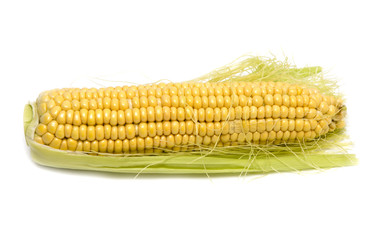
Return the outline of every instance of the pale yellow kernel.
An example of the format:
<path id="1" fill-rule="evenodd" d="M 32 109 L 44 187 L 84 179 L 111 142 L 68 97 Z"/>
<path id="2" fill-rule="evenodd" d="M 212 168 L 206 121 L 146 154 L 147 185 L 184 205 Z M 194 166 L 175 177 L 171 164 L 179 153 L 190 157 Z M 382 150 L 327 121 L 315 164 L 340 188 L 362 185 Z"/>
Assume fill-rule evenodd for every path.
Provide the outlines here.
<path id="1" fill-rule="evenodd" d="M 140 103 L 140 107 L 142 107 L 147 108 L 148 106 L 148 98 L 144 96 L 141 96 L 139 99 Z"/>
<path id="2" fill-rule="evenodd" d="M 299 132 L 303 130 L 304 126 L 304 120 L 302 119 L 296 119 L 295 122 L 296 120 L 295 125 L 295 131 Z"/>
<path id="3" fill-rule="evenodd" d="M 167 148 L 171 148 L 175 146 L 175 140 L 174 135 L 169 135 L 168 137 L 167 135 L 166 142 L 166 146 Z"/>
<path id="4" fill-rule="evenodd" d="M 39 104 L 38 105 L 38 114 L 41 115 L 47 112 L 47 104 L 45 103 L 41 103 Z"/>
<path id="5" fill-rule="evenodd" d="M 265 144 L 268 139 L 269 133 L 265 131 L 266 132 L 262 132 L 260 135 L 260 142 L 264 143 Z"/>
<path id="6" fill-rule="evenodd" d="M 288 118 L 290 119 L 294 119 L 296 116 L 296 108 L 292 107 L 289 107 L 288 114 Z"/>
<path id="7" fill-rule="evenodd" d="M 239 106 L 239 96 L 237 95 L 232 95 L 231 101 L 231 105 L 232 107 L 236 107 Z"/>
<path id="8" fill-rule="evenodd" d="M 172 131 L 171 126 L 171 122 L 167 121 L 164 121 L 163 123 L 163 127 L 162 131 L 163 129 L 163 134 L 167 136 L 167 135 L 171 134 L 171 129 Z"/>
<path id="9" fill-rule="evenodd" d="M 287 119 L 281 119 L 281 125 L 280 130 L 283 131 L 287 131 L 288 129 L 288 123 L 289 123 Z"/>
<path id="10" fill-rule="evenodd" d="M 336 122 L 336 127 L 339 129 L 341 129 L 345 127 L 346 125 L 345 121 L 343 120 Z"/>
<path id="11" fill-rule="evenodd" d="M 271 118 L 273 113 L 273 111 L 271 105 L 266 105 L 265 108 L 265 118 Z"/>
<path id="12" fill-rule="evenodd" d="M 156 106 L 154 109 L 155 121 L 162 121 L 163 119 L 163 108 L 160 106 Z"/>
<path id="13" fill-rule="evenodd" d="M 92 141 L 95 140 L 95 127 L 93 126 L 88 126 L 87 128 L 86 135 L 87 133 L 87 137 L 86 137 L 88 141 Z"/>
<path id="14" fill-rule="evenodd" d="M 270 143 L 274 142 L 276 139 L 276 135 L 277 135 L 275 131 L 270 131 L 268 134 L 267 142 L 268 141 Z"/>
<path id="15" fill-rule="evenodd" d="M 281 125 L 281 119 L 273 119 L 273 130 L 276 132 L 280 131 Z"/>
<path id="16" fill-rule="evenodd" d="M 273 97 L 273 104 L 278 105 L 276 106 L 281 106 L 282 104 L 282 98 L 281 94 L 275 94 Z"/>
<path id="17" fill-rule="evenodd" d="M 140 115 L 140 109 L 136 108 L 134 108 L 133 107 L 132 112 L 133 123 L 137 124 L 140 123 L 141 120 Z"/>
<path id="18" fill-rule="evenodd" d="M 79 139 L 84 141 L 85 140 L 87 139 L 87 126 L 85 125 L 81 125 L 79 128 Z"/>
<path id="19" fill-rule="evenodd" d="M 123 98 L 118 100 L 119 102 L 119 109 L 124 111 L 125 110 L 129 108 L 129 103 L 127 99 Z"/>
<path id="20" fill-rule="evenodd" d="M 175 108 L 179 107 L 179 97 L 177 95 L 173 95 L 172 97 L 171 95 L 171 107 L 177 107 Z"/>
<path id="21" fill-rule="evenodd" d="M 97 100 L 95 99 L 90 99 L 89 102 L 89 109 L 92 110 L 96 110 L 98 106 Z"/>
<path id="22" fill-rule="evenodd" d="M 157 122 L 156 125 L 156 134 L 159 135 L 163 135 L 163 123 L 161 122 Z"/>
<path id="23" fill-rule="evenodd" d="M 290 101 L 289 106 L 292 107 L 297 107 L 297 103 L 296 96 L 290 96 Z"/>
<path id="24" fill-rule="evenodd" d="M 80 109 L 87 109 L 88 111 L 89 107 L 89 100 L 87 99 L 81 99 L 80 102 Z"/>
<path id="25" fill-rule="evenodd" d="M 205 109 L 201 108 L 198 110 L 198 121 L 202 122 L 205 121 Z"/>
<path id="26" fill-rule="evenodd" d="M 57 106 L 53 107 L 50 111 L 50 113 L 53 119 L 56 119 L 60 112 L 61 112 L 61 108 L 62 107 Z"/>
<path id="27" fill-rule="evenodd" d="M 118 139 L 123 140 L 126 138 L 126 133 L 125 128 L 126 130 L 125 126 L 119 126 L 117 127 L 118 135 Z"/>
<path id="28" fill-rule="evenodd" d="M 88 116 L 88 110 L 86 109 L 81 109 L 80 111 L 80 115 L 81 123 L 83 124 L 87 124 Z"/>
<path id="29" fill-rule="evenodd" d="M 334 105 L 330 105 L 328 111 L 327 110 L 326 114 L 332 117 L 333 116 L 336 114 L 336 110 L 337 110 L 335 106 Z"/>
<path id="30" fill-rule="evenodd" d="M 252 132 L 252 133 L 257 131 L 257 120 L 253 119 L 249 121 L 249 131 Z"/>
<path id="31" fill-rule="evenodd" d="M 116 126 L 112 126 L 111 128 L 111 132 L 110 139 L 114 140 L 118 139 L 119 134 L 118 133 L 118 127 Z"/>
<path id="32" fill-rule="evenodd" d="M 162 95 L 161 100 L 162 107 L 163 106 L 171 107 L 171 97 L 168 95 Z"/>
<path id="33" fill-rule="evenodd" d="M 57 127 L 55 134 L 55 137 L 61 139 L 63 139 L 65 136 L 65 128 L 63 124 L 59 124 Z"/>
<path id="34" fill-rule="evenodd" d="M 113 153 L 114 151 L 115 145 L 115 141 L 113 140 L 108 140 L 107 143 L 107 147 L 106 151 L 109 153 Z"/>
<path id="35" fill-rule="evenodd" d="M 111 119 L 111 110 L 109 109 L 104 109 L 103 112 L 103 118 L 104 124 L 109 124 Z"/>
<path id="36" fill-rule="evenodd" d="M 262 106 L 264 101 L 262 97 L 258 95 L 255 95 L 253 98 L 253 106 L 257 107 L 258 108 Z"/>
<path id="37" fill-rule="evenodd" d="M 302 130 L 306 132 L 311 130 L 311 126 L 309 121 L 308 120 L 304 120 L 303 125 L 303 129 Z"/>
<path id="38" fill-rule="evenodd" d="M 309 121 L 311 128 L 311 130 L 313 130 L 317 127 L 318 123 L 319 122 L 313 119 L 310 119 Z"/>
<path id="39" fill-rule="evenodd" d="M 181 145 L 183 140 L 183 136 L 180 134 L 176 134 L 175 136 L 174 134 L 175 146 L 180 146 Z"/>
<path id="40" fill-rule="evenodd" d="M 291 142 L 297 139 L 297 132 L 296 131 L 292 131 L 290 132 L 289 141 Z"/>
<path id="41" fill-rule="evenodd" d="M 112 110 L 111 112 L 109 124 L 113 126 L 116 126 L 118 122 L 117 110 L 116 112 L 116 110 Z"/>
<path id="42" fill-rule="evenodd" d="M 303 107 L 304 103 L 303 100 L 303 96 L 302 95 L 298 95 L 297 97 L 296 95 L 296 103 L 297 107 Z"/>
<path id="43" fill-rule="evenodd" d="M 274 99 L 272 95 L 271 94 L 267 94 L 264 98 L 264 104 L 267 105 L 273 105 L 274 101 L 273 101 Z"/>
<path id="44" fill-rule="evenodd" d="M 163 112 L 163 120 L 165 121 L 169 121 L 171 118 L 171 109 L 169 107 L 165 106 L 165 108 L 164 106 L 162 110 Z"/>
<path id="45" fill-rule="evenodd" d="M 48 132 L 46 132 L 42 137 L 42 139 L 44 143 L 45 144 L 47 145 L 51 143 L 54 138 L 54 135 L 52 133 Z"/>
<path id="46" fill-rule="evenodd" d="M 128 139 L 124 139 L 122 142 L 122 152 L 124 153 L 128 153 L 130 149 L 129 148 L 129 141 Z"/>
<path id="47" fill-rule="evenodd" d="M 318 137 L 320 135 L 323 129 L 322 128 L 319 124 L 318 124 L 314 130 L 314 131 Z"/>
<path id="48" fill-rule="evenodd" d="M 51 99 L 51 101 L 50 99 L 47 103 L 47 110 L 50 110 L 56 106 L 56 105 L 55 101 Z"/>
<path id="49" fill-rule="evenodd" d="M 170 110 L 170 120 L 174 121 L 177 120 L 177 108 L 173 107 L 171 107 Z"/>
<path id="50" fill-rule="evenodd" d="M 303 104 L 304 107 L 308 107 L 309 106 L 309 102 L 310 100 L 309 95 L 300 95 L 302 96 Z"/>
<path id="51" fill-rule="evenodd" d="M 98 150 L 99 148 L 99 152 L 103 153 L 107 152 L 108 142 L 108 140 L 106 139 L 103 139 L 99 140 L 98 145 L 99 143 Z"/>
<path id="52" fill-rule="evenodd" d="M 208 145 L 210 144 L 212 140 L 211 137 L 207 136 L 205 136 L 204 135 L 202 144 L 207 146 Z"/>
<path id="53" fill-rule="evenodd" d="M 288 131 L 284 131 L 283 133 L 283 137 L 282 138 L 283 142 L 287 142 L 290 138 L 290 133 L 292 132 Z"/>
<path id="54" fill-rule="evenodd" d="M 224 99 L 224 107 L 228 108 L 232 107 L 232 98 L 229 96 L 225 96 Z"/>
<path id="55" fill-rule="evenodd" d="M 304 132 L 304 139 L 307 140 L 311 140 L 312 138 L 312 132 L 310 131 L 306 131 L 308 132 Z"/>
<path id="56" fill-rule="evenodd" d="M 53 134 L 55 134 L 56 131 L 58 126 L 59 125 L 57 121 L 54 120 L 52 121 L 49 123 L 48 123 L 47 127 L 47 131 Z"/>
<path id="57" fill-rule="evenodd" d="M 228 108 L 224 107 L 222 108 L 221 109 L 221 119 L 225 121 L 226 120 L 228 120 L 229 116 Z"/>
<path id="58" fill-rule="evenodd" d="M 47 125 L 40 123 L 39 122 L 38 126 L 37 126 L 35 131 L 38 136 L 42 136 L 44 134 L 48 131 L 47 129 Z"/>
<path id="59" fill-rule="evenodd" d="M 138 89 L 138 93 L 140 97 L 144 96 L 145 97 L 149 96 L 148 95 L 147 89 L 144 87 L 139 87 Z"/>
<path id="60" fill-rule="evenodd" d="M 257 120 L 257 131 L 261 133 L 265 131 L 266 129 L 266 123 L 265 119 L 261 119 Z"/>
<path id="61" fill-rule="evenodd" d="M 148 99 L 148 106 L 154 107 L 157 106 L 157 98 L 154 96 L 149 96 Z"/>
<path id="62" fill-rule="evenodd" d="M 275 130 L 276 134 L 276 140 L 281 140 L 283 138 L 284 132 L 282 131 L 278 131 L 276 132 Z"/>
<path id="63" fill-rule="evenodd" d="M 166 148 L 167 142 L 167 137 L 166 136 L 163 136 L 159 137 L 159 147 L 163 149 Z"/>
<path id="64" fill-rule="evenodd" d="M 194 129 L 194 125 L 193 121 L 186 121 L 186 134 L 187 134 L 189 135 L 193 133 Z"/>
<path id="65" fill-rule="evenodd" d="M 254 132 L 252 138 L 253 141 L 255 142 L 259 142 L 261 135 L 259 132 Z"/>
<path id="66" fill-rule="evenodd" d="M 63 110 L 67 110 L 71 109 L 72 106 L 70 101 L 66 100 L 61 104 L 61 109 Z"/>
<path id="67" fill-rule="evenodd" d="M 294 131 L 295 129 L 295 125 L 296 121 L 293 119 L 289 119 L 288 122 L 288 131 Z"/>
<path id="68" fill-rule="evenodd" d="M 207 108 L 209 105 L 209 101 L 207 96 L 202 96 L 201 99 L 201 107 L 203 108 Z"/>
<path id="69" fill-rule="evenodd" d="M 290 97 L 287 95 L 283 95 L 282 98 L 282 102 L 283 106 L 290 107 Z"/>
<path id="70" fill-rule="evenodd" d="M 60 113 L 59 116 L 61 117 L 58 117 L 57 121 L 61 123 L 64 121 L 64 123 L 73 124 L 74 115 L 74 111 L 73 110 L 69 110 L 63 113 L 66 116 L 60 116 Z"/>
<path id="71" fill-rule="evenodd" d="M 238 135 L 240 134 L 236 133 L 232 133 L 231 135 L 230 133 L 230 142 L 237 142 L 238 140 Z"/>
<path id="72" fill-rule="evenodd" d="M 61 95 L 57 95 L 57 97 L 56 95 L 54 99 L 56 103 L 56 105 L 60 105 L 59 106 L 63 103 L 64 99 Z"/>
<path id="73" fill-rule="evenodd" d="M 292 96 L 296 96 L 298 94 L 296 86 L 292 86 L 288 88 L 288 95 Z"/>
<path id="74" fill-rule="evenodd" d="M 67 141 L 66 139 L 63 139 L 60 146 L 60 150 L 68 150 L 68 146 Z"/>
<path id="75" fill-rule="evenodd" d="M 208 122 L 212 122 L 214 119 L 214 110 L 212 108 L 208 107 L 207 109 L 206 107 L 205 114 L 205 121 Z"/>
<path id="76" fill-rule="evenodd" d="M 49 146 L 56 149 L 59 149 L 61 145 L 62 141 L 62 140 L 55 137 L 54 137 L 52 141 L 50 142 Z"/>
<path id="77" fill-rule="evenodd" d="M 171 121 L 171 127 L 170 125 L 171 131 L 172 134 L 177 134 L 179 133 L 179 129 L 180 125 L 178 121 Z"/>
<path id="78" fill-rule="evenodd" d="M 130 102 L 130 103 L 133 109 L 134 108 L 140 108 L 140 98 L 138 97 L 133 97 Z M 129 102 L 128 103 L 129 105 Z"/>
<path id="79" fill-rule="evenodd" d="M 133 124 L 127 124 L 125 127 L 126 138 L 127 137 L 129 139 L 133 139 L 136 135 L 135 128 Z M 142 124 L 144 124 L 143 122 Z"/>
<path id="80" fill-rule="evenodd" d="M 272 117 L 276 119 L 279 118 L 280 118 L 281 114 L 280 109 L 280 107 L 276 105 L 273 105 L 272 108 Z"/>
<path id="81" fill-rule="evenodd" d="M 112 97 L 110 106 L 111 110 L 117 111 L 118 109 L 119 111 L 119 104 L 120 106 L 119 101 L 117 98 L 113 98 Z"/>
<path id="82" fill-rule="evenodd" d="M 249 118 L 252 119 L 258 118 L 257 117 L 257 107 L 253 106 L 250 106 L 249 109 Z"/>
<path id="83" fill-rule="evenodd" d="M 186 122 L 182 121 L 180 122 L 179 123 L 179 129 L 178 133 L 181 134 L 185 134 L 186 132 Z"/>
<path id="84" fill-rule="evenodd" d="M 179 107 L 185 108 L 187 105 L 187 101 L 185 96 L 179 96 Z"/>
<path id="85" fill-rule="evenodd" d="M 214 96 L 209 96 L 208 99 L 208 106 L 211 108 L 215 108 L 217 105 L 216 101 L 216 97 Z"/>
<path id="86" fill-rule="evenodd" d="M 221 95 L 217 96 L 216 97 L 216 105 L 218 108 L 222 108 L 224 105 L 224 97 Z"/>
<path id="87" fill-rule="evenodd" d="M 324 114 L 326 114 L 328 112 L 329 108 L 329 106 L 327 102 L 326 101 L 322 101 L 319 106 L 319 110 Z"/>
<path id="88" fill-rule="evenodd" d="M 70 138 L 68 139 L 67 140 L 67 144 L 68 150 L 75 151 L 77 147 L 78 143 L 76 140 Z"/>
<path id="89" fill-rule="evenodd" d="M 312 96 L 311 95 L 309 102 L 308 107 L 313 108 L 317 108 L 319 103 L 318 104 L 317 99 Z"/>
<path id="90" fill-rule="evenodd" d="M 239 106 L 238 106 L 236 107 L 235 108 L 235 119 L 241 119 L 243 114 L 243 107 Z"/>
<path id="91" fill-rule="evenodd" d="M 257 117 L 259 119 L 265 118 L 265 107 L 263 106 L 259 106 L 257 110 L 258 110 Z"/>
<path id="92" fill-rule="evenodd" d="M 208 136 L 213 136 L 215 133 L 215 126 L 213 122 L 210 122 L 206 124 L 207 131 L 206 134 Z"/>
<path id="93" fill-rule="evenodd" d="M 304 118 L 305 114 L 304 113 L 304 109 L 301 107 L 297 107 L 296 110 L 295 114 L 296 118 Z"/>
<path id="94" fill-rule="evenodd" d="M 239 106 L 243 107 L 246 106 L 247 106 L 248 100 L 248 98 L 244 95 L 240 95 L 239 98 Z"/>
<path id="95" fill-rule="evenodd" d="M 272 131 L 272 130 L 274 126 L 274 120 L 271 118 L 267 118 L 265 121 L 265 127 L 266 131 Z"/>
<path id="96" fill-rule="evenodd" d="M 186 97 L 186 105 L 192 107 L 194 107 L 194 97 L 190 95 L 189 95 L 187 96 Z"/>
<path id="97" fill-rule="evenodd" d="M 199 134 L 201 136 L 205 136 L 207 133 L 207 124 L 204 122 L 202 122 L 198 125 L 197 132 L 198 130 L 197 134 Z"/>
<path id="98" fill-rule="evenodd" d="M 137 139 L 135 138 L 131 139 L 129 141 L 129 148 L 131 152 L 136 152 L 137 150 Z"/>
<path id="99" fill-rule="evenodd" d="M 316 117 L 317 113 L 316 109 L 312 108 L 309 108 L 309 110 L 305 117 L 308 119 L 312 119 Z"/>

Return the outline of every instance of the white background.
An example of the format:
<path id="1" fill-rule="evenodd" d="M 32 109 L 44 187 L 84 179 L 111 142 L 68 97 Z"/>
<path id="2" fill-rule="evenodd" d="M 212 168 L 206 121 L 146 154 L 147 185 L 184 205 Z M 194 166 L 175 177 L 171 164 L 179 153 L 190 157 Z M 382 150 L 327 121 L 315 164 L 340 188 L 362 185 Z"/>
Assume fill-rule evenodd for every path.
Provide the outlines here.
<path id="1" fill-rule="evenodd" d="M 252 239 L 384 239 L 382 228 L 384 224 L 383 191 L 384 176 L 382 147 L 383 143 L 383 34 L 383 8 L 378 1 L 122 1 L 0 1 L 0 57 L 1 101 L 0 232 L 0 239 Z M 265 55 L 270 53 L 289 56 L 298 65 L 321 65 L 337 77 L 348 100 L 349 119 L 348 128 L 361 162 L 359 166 L 332 170 L 321 173 L 275 174 L 259 178 L 218 177 L 144 176 L 125 175 L 51 169 L 33 164 L 24 140 L 22 121 L 24 104 L 33 99 L 43 90 L 74 86 L 89 86 L 96 79 L 149 82 L 165 78 L 175 81 L 189 80 L 229 62 L 243 54 L 250 53 Z"/>

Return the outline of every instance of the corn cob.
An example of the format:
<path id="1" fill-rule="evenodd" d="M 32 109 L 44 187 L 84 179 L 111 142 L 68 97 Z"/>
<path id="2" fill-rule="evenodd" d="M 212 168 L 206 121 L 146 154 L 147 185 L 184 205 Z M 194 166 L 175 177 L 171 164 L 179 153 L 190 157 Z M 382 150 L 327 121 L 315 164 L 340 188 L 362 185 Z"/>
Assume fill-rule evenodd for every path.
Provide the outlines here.
<path id="1" fill-rule="evenodd" d="M 102 160 L 121 158 L 131 162 L 152 156 L 157 159 L 171 154 L 178 155 L 183 152 L 191 153 L 209 149 L 236 149 L 239 153 L 245 148 L 274 146 L 302 144 L 314 142 L 326 135 L 344 128 L 345 107 L 341 98 L 321 93 L 318 89 L 302 84 L 271 81 L 235 82 L 207 82 L 194 81 L 181 83 L 165 83 L 131 86 L 100 88 L 73 88 L 52 90 L 41 93 L 36 102 L 26 108 L 27 116 L 35 114 L 27 119 L 27 128 L 34 119 L 34 128 L 29 128 L 27 142 L 44 146 L 44 151 L 52 151 L 76 158 L 84 157 Z M 226 167 L 224 159 L 220 162 L 215 155 L 214 167 L 211 172 L 239 172 L 240 168 L 236 170 Z M 193 172 L 202 168 L 190 165 L 193 168 L 185 171 L 175 168 L 175 172 Z M 136 167 L 120 171 L 127 172 L 138 172 L 140 168 Z M 142 160 L 142 169 L 151 164 Z M 216 168 L 218 163 L 225 165 L 221 170 Z M 41 164 L 57 166 L 59 164 L 45 163 Z M 295 169 L 305 169 L 305 167 L 296 167 Z M 280 156 L 280 161 L 287 156 Z M 68 168 L 85 168 L 73 166 Z M 307 167 L 312 164 L 305 163 Z M 341 165 L 347 165 L 344 161 Z"/>

